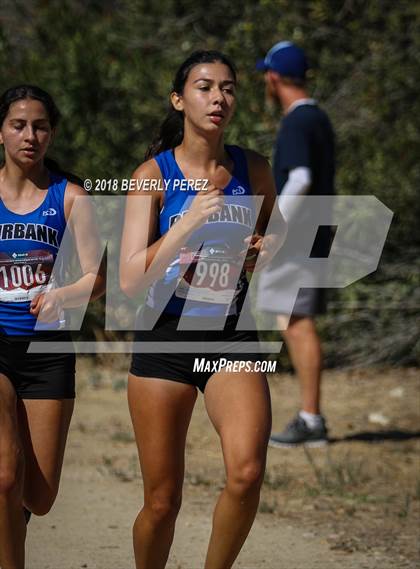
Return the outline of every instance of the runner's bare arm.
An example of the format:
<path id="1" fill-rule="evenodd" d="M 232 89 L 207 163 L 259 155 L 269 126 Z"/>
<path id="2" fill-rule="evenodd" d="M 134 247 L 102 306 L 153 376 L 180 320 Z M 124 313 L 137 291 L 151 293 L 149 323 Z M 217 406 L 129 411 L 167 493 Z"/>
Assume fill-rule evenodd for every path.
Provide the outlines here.
<path id="1" fill-rule="evenodd" d="M 258 255 L 259 257 L 258 269 L 262 268 L 269 263 L 272 258 L 285 241 L 287 233 L 287 224 L 282 215 L 277 205 L 277 195 L 275 184 L 270 165 L 264 157 L 254 151 L 246 150 L 250 182 L 254 195 L 264 197 L 256 225 L 255 233 L 247 241 L 249 248 L 246 262 L 244 266 L 246 270 L 254 270 Z M 265 233 L 268 228 L 269 233 Z"/>
<path id="2" fill-rule="evenodd" d="M 276 220 L 276 228 L 280 234 L 286 236 L 287 230 L 287 224 L 279 210 L 276 203 L 277 195 L 275 184 L 270 164 L 263 156 L 251 150 L 246 150 L 250 182 L 252 189 L 254 195 L 264 197 L 261 209 L 256 226 L 256 233 L 260 234 L 264 234 L 271 216 Z"/>
<path id="3" fill-rule="evenodd" d="M 164 204 L 164 192 L 157 189 L 149 191 L 143 189 L 129 194 L 127 198 L 120 261 L 120 287 L 129 296 L 133 296 L 150 285 L 154 281 L 162 276 L 180 248 L 184 245 L 194 231 L 198 227 L 213 213 L 219 210 L 222 204 L 221 191 L 211 185 L 206 192 L 199 192 L 192 202 L 188 213 L 173 225 L 165 235 L 159 237 L 159 214 Z M 159 166 L 153 158 L 140 166 L 133 174 L 132 178 L 138 180 L 157 180 L 159 188 L 164 186 Z"/>
<path id="4" fill-rule="evenodd" d="M 60 309 L 76 307 L 84 304 L 90 299 L 96 299 L 105 292 L 105 270 L 100 258 L 99 238 L 93 208 L 89 194 L 79 186 L 69 182 L 66 188 L 64 202 L 65 216 L 74 240 L 83 276 L 73 283 L 50 291 L 37 296 L 31 303 L 31 314 L 40 316 L 41 321 L 54 321 Z"/>

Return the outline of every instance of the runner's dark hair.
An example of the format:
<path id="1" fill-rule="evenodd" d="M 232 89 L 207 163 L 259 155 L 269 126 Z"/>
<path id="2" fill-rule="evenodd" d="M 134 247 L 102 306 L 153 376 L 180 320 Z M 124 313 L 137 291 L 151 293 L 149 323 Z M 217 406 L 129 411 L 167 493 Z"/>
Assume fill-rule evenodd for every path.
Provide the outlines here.
<path id="1" fill-rule="evenodd" d="M 12 103 L 22 100 L 29 99 L 37 100 L 42 103 L 47 112 L 51 128 L 54 129 L 58 124 L 61 117 L 61 114 L 51 95 L 44 90 L 34 85 L 22 84 L 7 89 L 0 97 L 0 128 L 2 126 Z M 63 171 L 57 162 L 51 158 L 45 157 L 44 164 L 48 170 L 61 174 L 66 177 L 70 181 L 79 185 L 83 185 L 82 180 L 73 174 Z M 0 167 L 4 166 L 4 161 L 1 161 Z"/>
<path id="2" fill-rule="evenodd" d="M 2 125 L 9 110 L 11 104 L 17 101 L 27 99 L 32 99 L 40 101 L 44 106 L 48 115 L 50 124 L 52 128 L 56 127 L 59 121 L 61 115 L 52 97 L 45 91 L 34 85 L 23 84 L 7 89 L 0 97 L 0 126 Z"/>
<path id="3" fill-rule="evenodd" d="M 182 142 L 184 134 L 184 117 L 182 112 L 175 110 L 171 104 L 170 105 L 167 115 L 161 125 L 159 133 L 149 146 L 146 152 L 145 159 L 149 159 L 161 152 L 176 147 Z M 235 82 L 237 77 L 235 66 L 225 54 L 215 50 L 200 50 L 192 53 L 180 66 L 176 74 L 173 82 L 172 91 L 178 94 L 182 94 L 190 72 L 196 65 L 204 63 L 222 63 L 230 69 Z"/>

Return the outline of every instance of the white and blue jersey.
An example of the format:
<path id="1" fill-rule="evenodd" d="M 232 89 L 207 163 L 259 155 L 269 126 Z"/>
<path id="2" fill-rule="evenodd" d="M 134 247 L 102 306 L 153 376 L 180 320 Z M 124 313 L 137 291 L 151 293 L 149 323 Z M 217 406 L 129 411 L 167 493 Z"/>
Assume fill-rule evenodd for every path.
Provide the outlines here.
<path id="1" fill-rule="evenodd" d="M 50 173 L 50 184 L 44 202 L 32 212 L 25 214 L 18 214 L 8 210 L 0 198 L 0 333 L 10 335 L 33 335 L 36 331 L 59 328 L 59 322 L 44 324 L 38 323 L 35 331 L 37 320 L 30 312 L 30 302 L 35 296 L 60 284 L 53 281 L 52 272 L 66 226 L 64 207 L 64 196 L 67 183 L 67 179 L 58 174 Z M 56 267 L 54 275 L 60 274 Z"/>
<path id="2" fill-rule="evenodd" d="M 253 195 L 249 180 L 246 156 L 243 150 L 236 146 L 225 146 L 234 164 L 231 180 L 223 190 L 224 204 L 221 211 L 210 216 L 206 222 L 196 230 L 177 256 L 169 265 L 163 278 L 155 282 L 149 289 L 146 301 L 147 307 L 177 315 L 192 316 L 222 316 L 238 314 L 241 309 L 248 285 L 245 273 L 242 268 L 244 259 L 239 257 L 239 252 L 246 249 L 244 239 L 252 234 L 255 226 L 255 211 Z M 167 150 L 154 157 L 160 168 L 165 187 L 164 204 L 159 216 L 159 231 L 161 237 L 188 211 L 192 201 L 197 194 L 195 186 L 179 183 L 186 180 L 175 159 L 173 150 Z"/>

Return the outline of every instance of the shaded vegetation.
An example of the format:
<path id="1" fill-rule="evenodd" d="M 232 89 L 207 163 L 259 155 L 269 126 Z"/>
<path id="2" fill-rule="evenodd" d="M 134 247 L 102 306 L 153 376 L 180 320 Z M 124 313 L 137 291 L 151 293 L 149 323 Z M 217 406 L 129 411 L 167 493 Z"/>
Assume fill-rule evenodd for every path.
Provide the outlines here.
<path id="1" fill-rule="evenodd" d="M 420 219 L 419 190 L 420 105 L 416 81 L 420 59 L 419 4 L 411 1 L 315 0 L 247 0 L 237 4 L 223 0 L 211 3 L 200 0 L 163 0 L 157 4 L 139 0 L 64 0 L 58 3 L 41 0 L 3 0 L 0 9 L 0 89 L 22 82 L 32 82 L 52 92 L 64 116 L 51 154 L 64 166 L 83 178 L 125 178 L 138 165 L 167 108 L 172 76 L 178 64 L 195 48 L 218 48 L 231 55 L 239 70 L 240 88 L 237 114 L 229 132 L 229 140 L 270 155 L 279 116 L 265 107 L 262 79 L 253 71 L 255 60 L 279 39 L 291 39 L 304 47 L 312 64 L 310 90 L 331 116 L 337 134 L 338 156 L 337 191 L 342 194 L 372 194 L 396 213 L 377 273 L 335 294 L 329 313 L 320 321 L 328 365 L 357 365 L 384 362 L 411 365 L 419 363 L 420 353 L 418 312 L 420 305 L 419 283 Z M 92 309 L 92 318 L 97 321 L 100 304 Z"/>

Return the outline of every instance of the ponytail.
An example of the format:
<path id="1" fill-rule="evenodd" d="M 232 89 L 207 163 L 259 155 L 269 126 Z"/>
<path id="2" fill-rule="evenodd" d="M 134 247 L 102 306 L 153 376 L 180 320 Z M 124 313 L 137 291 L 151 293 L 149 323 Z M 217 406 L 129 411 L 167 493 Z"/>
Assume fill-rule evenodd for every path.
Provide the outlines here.
<path id="1" fill-rule="evenodd" d="M 58 173 L 62 173 L 61 167 L 59 166 L 58 162 L 53 159 L 46 157 L 45 156 L 43 162 L 45 167 L 50 171 Z"/>
<path id="2" fill-rule="evenodd" d="M 45 157 L 43 162 L 45 167 L 51 172 L 61 175 L 69 181 L 79 186 L 83 187 L 83 180 L 77 176 L 69 172 L 63 170 L 58 163 L 58 162 L 51 158 Z"/>
<path id="3" fill-rule="evenodd" d="M 168 112 L 166 117 L 161 125 L 159 133 L 149 146 L 146 152 L 145 157 L 146 160 L 152 158 L 159 153 L 177 146 L 182 142 L 184 134 L 184 119 L 182 111 L 176 111 L 172 106 Z"/>

